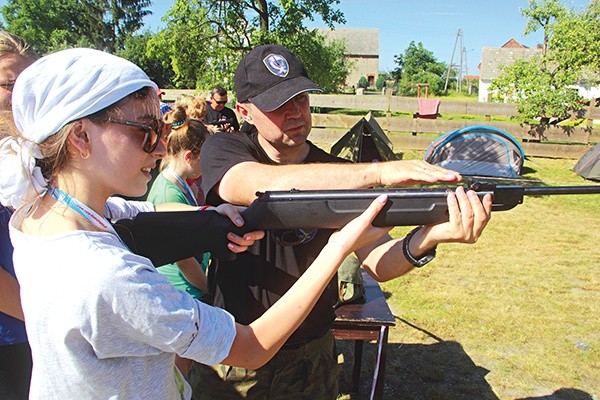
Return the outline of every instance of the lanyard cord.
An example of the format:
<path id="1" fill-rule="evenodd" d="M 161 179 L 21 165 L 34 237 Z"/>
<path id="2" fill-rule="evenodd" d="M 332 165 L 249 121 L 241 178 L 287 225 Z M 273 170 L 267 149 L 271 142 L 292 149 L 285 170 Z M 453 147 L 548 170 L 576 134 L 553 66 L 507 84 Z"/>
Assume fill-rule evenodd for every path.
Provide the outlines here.
<path id="1" fill-rule="evenodd" d="M 112 233 L 120 239 L 119 236 L 113 227 L 108 221 L 107 219 L 99 215 L 89 207 L 60 189 L 53 186 L 50 186 L 47 192 L 48 194 L 58 201 L 61 202 L 88 220 L 98 228 L 106 232 Z"/>
<path id="2" fill-rule="evenodd" d="M 167 173 L 169 177 L 175 179 L 175 183 L 177 184 L 184 194 L 189 202 L 191 206 L 198 206 L 198 204 L 194 194 L 191 188 L 186 181 L 179 176 L 168 166 L 161 172 Z"/>
<path id="3" fill-rule="evenodd" d="M 60 189 L 53 186 L 50 186 L 47 193 L 59 202 L 61 202 L 91 222 L 97 227 L 104 231 L 112 233 L 121 240 L 115 230 L 106 219 L 102 217 L 89 207 L 75 198 L 66 193 Z M 180 394 L 182 400 L 184 399 L 184 385 L 182 379 L 175 366 L 174 368 L 175 378 L 178 391 Z"/>

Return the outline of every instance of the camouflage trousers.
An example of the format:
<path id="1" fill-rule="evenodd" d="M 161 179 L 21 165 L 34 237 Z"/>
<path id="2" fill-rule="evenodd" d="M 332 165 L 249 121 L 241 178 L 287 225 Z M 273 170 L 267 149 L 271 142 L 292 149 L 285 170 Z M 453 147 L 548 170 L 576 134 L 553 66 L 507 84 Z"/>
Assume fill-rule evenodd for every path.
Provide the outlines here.
<path id="1" fill-rule="evenodd" d="M 256 370 L 250 370 L 242 368 L 219 365 L 211 367 L 195 362 L 188 376 L 188 381 L 192 387 L 194 400 L 216 399 L 235 400 L 245 399 L 262 400 L 336 400 L 338 393 L 338 386 L 339 368 L 337 361 L 333 335 L 329 332 L 321 338 L 312 341 L 296 349 L 281 349 L 267 364 Z"/>

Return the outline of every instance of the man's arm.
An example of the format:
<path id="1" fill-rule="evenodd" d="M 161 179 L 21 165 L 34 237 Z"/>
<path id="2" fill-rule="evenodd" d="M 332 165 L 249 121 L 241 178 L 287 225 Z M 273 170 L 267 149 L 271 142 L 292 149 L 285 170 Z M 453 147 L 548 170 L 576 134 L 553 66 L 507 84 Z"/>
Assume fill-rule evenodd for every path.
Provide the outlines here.
<path id="1" fill-rule="evenodd" d="M 389 186 L 409 186 L 419 183 L 447 182 L 452 183 L 458 182 L 462 179 L 458 173 L 430 164 L 422 160 L 405 160 L 376 163 L 359 163 L 355 164 L 347 163 L 333 164 L 329 163 L 268 165 L 250 161 L 237 164 L 227 171 L 217 187 L 219 195 L 223 200 L 229 203 L 243 205 L 249 205 L 256 197 L 256 191 L 266 191 L 298 189 L 303 190 L 336 189 L 359 189 L 382 185 Z"/>
<path id="2" fill-rule="evenodd" d="M 439 244 L 452 242 L 459 243 L 475 243 L 480 236 L 491 216 L 492 200 L 491 196 L 487 193 L 482 202 L 474 191 L 467 192 L 461 187 L 454 192 L 448 194 L 448 203 L 449 221 L 441 224 L 425 226 L 416 232 L 409 242 L 409 252 L 414 256 L 421 256 Z M 366 271 L 378 281 L 386 281 L 402 275 L 414 269 L 405 257 L 402 248 L 406 238 L 396 239 L 387 236 L 377 241 L 357 250 L 356 254 Z"/>
<path id="3" fill-rule="evenodd" d="M 0 265 L 0 311 L 6 314 L 24 321 L 24 317 L 21 305 L 20 296 L 20 287 L 17 280 L 3 268 Z"/>

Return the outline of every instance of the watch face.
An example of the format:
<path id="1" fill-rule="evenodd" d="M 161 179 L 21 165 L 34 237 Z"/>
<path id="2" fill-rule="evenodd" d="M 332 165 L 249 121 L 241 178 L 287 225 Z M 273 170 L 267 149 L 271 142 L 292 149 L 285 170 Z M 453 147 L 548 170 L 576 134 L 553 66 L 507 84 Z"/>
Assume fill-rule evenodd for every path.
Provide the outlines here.
<path id="1" fill-rule="evenodd" d="M 434 259 L 436 255 L 435 250 L 432 250 L 434 251 L 427 254 L 418 260 L 417 259 L 417 264 L 419 264 L 414 266 L 422 267 Z"/>

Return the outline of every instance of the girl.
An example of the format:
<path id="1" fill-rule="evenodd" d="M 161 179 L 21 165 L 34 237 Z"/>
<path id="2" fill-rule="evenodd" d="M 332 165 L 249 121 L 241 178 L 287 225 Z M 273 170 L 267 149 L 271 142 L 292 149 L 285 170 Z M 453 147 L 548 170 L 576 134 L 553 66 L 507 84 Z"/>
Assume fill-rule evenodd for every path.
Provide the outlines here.
<path id="1" fill-rule="evenodd" d="M 167 155 L 161 162 L 160 166 L 161 172 L 154 181 L 148 195 L 148 200 L 154 204 L 159 204 L 175 202 L 198 207 L 197 194 L 187 182 L 199 179 L 201 175 L 200 164 L 200 149 L 209 132 L 201 121 L 188 118 L 185 107 L 178 106 L 173 110 L 166 113 L 163 117 L 163 121 L 172 127 L 167 139 Z M 205 253 L 197 257 L 192 257 L 170 264 L 160 266 L 156 269 L 166 277 L 173 286 L 188 293 L 196 299 L 200 299 L 207 291 L 207 278 L 205 273 L 211 253 Z M 185 377 L 191 365 L 191 360 L 176 357 L 176 364 Z"/>
<path id="2" fill-rule="evenodd" d="M 167 139 L 167 154 L 161 163 L 161 172 L 156 178 L 148 195 L 148 201 L 157 204 L 174 202 L 197 206 L 196 194 L 188 183 L 189 180 L 196 180 L 201 176 L 200 163 L 200 149 L 209 132 L 201 121 L 194 119 L 188 119 L 185 108 L 179 106 L 162 117 L 164 122 L 171 125 L 171 131 Z M 199 300 L 207 288 L 205 272 L 209 253 L 205 257 L 200 257 L 202 264 L 194 257 L 176 263 L 162 266 L 157 269 L 176 287 L 187 292 Z"/>
<path id="3" fill-rule="evenodd" d="M 174 365 L 175 354 L 207 364 L 224 363 L 255 369 L 270 359 L 306 316 L 344 258 L 354 250 L 382 237 L 389 229 L 373 228 L 371 222 L 387 200 L 384 196 L 375 200 L 364 214 L 333 235 L 313 264 L 281 299 L 257 320 L 247 326 L 237 324 L 226 311 L 211 307 L 172 287 L 147 259 L 134 254 L 123 244 L 102 215 L 110 195 L 118 193 L 130 196 L 140 196 L 145 192 L 150 170 L 166 150 L 160 139 L 159 104 L 155 84 L 134 64 L 110 54 L 88 49 L 69 49 L 43 57 L 20 74 L 13 91 L 13 116 L 22 137 L 0 141 L 0 200 L 17 208 L 10 222 L 10 232 L 14 247 L 14 265 L 21 287 L 22 304 L 34 361 L 30 399 L 190 399 L 190 388 Z M 262 237 L 262 232 L 252 232 L 241 238 L 228 235 L 230 249 L 240 252 Z"/>

